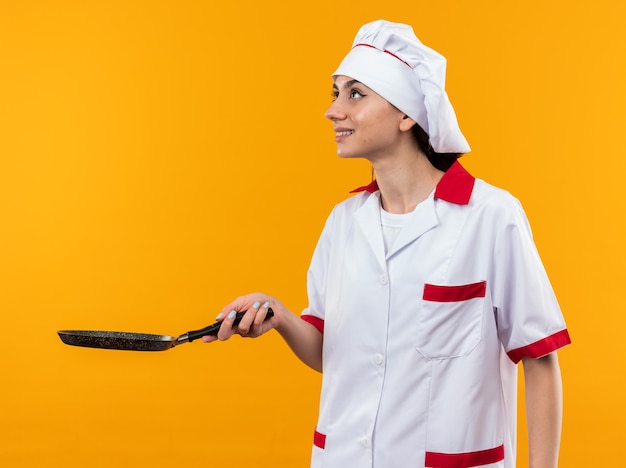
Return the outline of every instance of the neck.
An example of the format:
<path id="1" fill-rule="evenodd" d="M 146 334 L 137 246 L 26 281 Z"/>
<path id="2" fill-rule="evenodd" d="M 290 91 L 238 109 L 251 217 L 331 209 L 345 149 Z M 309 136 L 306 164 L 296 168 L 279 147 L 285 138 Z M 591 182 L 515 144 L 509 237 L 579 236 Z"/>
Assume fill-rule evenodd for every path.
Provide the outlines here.
<path id="1" fill-rule="evenodd" d="M 417 205 L 429 196 L 445 173 L 435 168 L 421 151 L 400 154 L 393 157 L 386 157 L 372 163 L 375 170 L 383 208 L 388 212 L 401 214 L 413 211 Z"/>

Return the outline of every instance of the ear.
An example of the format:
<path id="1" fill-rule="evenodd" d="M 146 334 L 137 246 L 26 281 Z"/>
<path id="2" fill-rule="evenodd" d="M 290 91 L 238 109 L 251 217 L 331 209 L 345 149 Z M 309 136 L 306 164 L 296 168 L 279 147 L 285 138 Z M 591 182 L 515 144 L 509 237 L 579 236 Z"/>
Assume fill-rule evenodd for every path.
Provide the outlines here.
<path id="1" fill-rule="evenodd" d="M 416 121 L 412 119 L 412 118 L 405 114 L 402 118 L 400 122 L 399 129 L 404 132 L 409 131 L 416 123 Z"/>

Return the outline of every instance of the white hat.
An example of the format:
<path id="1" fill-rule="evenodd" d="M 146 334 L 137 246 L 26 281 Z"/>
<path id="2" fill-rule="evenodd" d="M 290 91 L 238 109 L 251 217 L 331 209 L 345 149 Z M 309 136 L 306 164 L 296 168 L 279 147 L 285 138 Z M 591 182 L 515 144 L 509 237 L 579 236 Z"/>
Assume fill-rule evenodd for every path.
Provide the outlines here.
<path id="1" fill-rule="evenodd" d="M 357 80 L 367 86 L 417 122 L 428 135 L 433 149 L 440 153 L 465 153 L 471 150 L 459 127 L 454 110 L 445 91 L 446 58 L 422 44 L 409 25 L 379 20 L 361 26 L 351 49 L 332 76 L 345 75 Z"/>

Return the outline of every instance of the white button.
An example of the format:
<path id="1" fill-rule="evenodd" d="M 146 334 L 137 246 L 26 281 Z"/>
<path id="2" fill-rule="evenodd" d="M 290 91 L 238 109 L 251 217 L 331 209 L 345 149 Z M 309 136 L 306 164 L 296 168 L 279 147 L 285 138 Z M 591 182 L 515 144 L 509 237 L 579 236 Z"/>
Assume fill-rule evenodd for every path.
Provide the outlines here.
<path id="1" fill-rule="evenodd" d="M 369 439 L 367 438 L 363 438 L 362 441 L 362 445 L 365 447 L 369 447 L 370 445 Z"/>
<path id="2" fill-rule="evenodd" d="M 384 362 L 384 358 L 381 354 L 377 354 L 374 356 L 374 360 L 375 364 L 380 365 Z"/>
<path id="3" fill-rule="evenodd" d="M 379 279 L 380 283 L 384 285 L 388 284 L 388 277 L 385 275 L 381 275 Z"/>

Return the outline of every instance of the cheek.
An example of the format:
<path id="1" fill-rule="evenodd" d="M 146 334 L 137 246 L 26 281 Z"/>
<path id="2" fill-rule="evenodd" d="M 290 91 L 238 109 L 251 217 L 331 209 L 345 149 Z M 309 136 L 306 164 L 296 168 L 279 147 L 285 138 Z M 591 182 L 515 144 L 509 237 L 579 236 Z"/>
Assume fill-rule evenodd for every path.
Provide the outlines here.
<path id="1" fill-rule="evenodd" d="M 386 132 L 384 133 L 390 132 L 395 125 L 396 120 L 393 115 L 387 112 L 382 112 L 373 112 L 366 116 L 363 121 L 370 131 L 381 133 Z"/>
<path id="2" fill-rule="evenodd" d="M 371 109 L 363 110 L 358 113 L 353 115 L 353 120 L 357 125 L 359 140 L 362 144 L 381 143 L 390 144 L 395 137 L 398 131 L 396 124 L 396 117 L 386 106 L 390 106 L 385 102 L 382 106 Z"/>
<path id="3" fill-rule="evenodd" d="M 387 142 L 392 139 L 394 134 L 393 129 L 385 119 L 371 120 L 366 126 L 361 134 L 362 141 L 365 143 L 380 143 Z"/>

